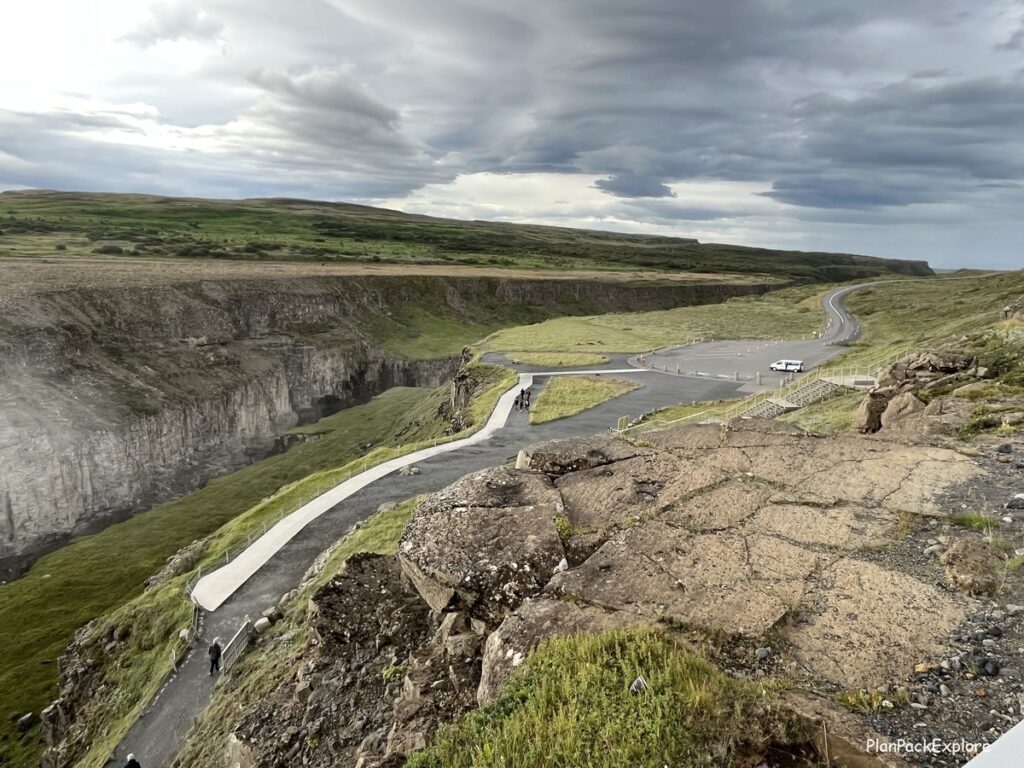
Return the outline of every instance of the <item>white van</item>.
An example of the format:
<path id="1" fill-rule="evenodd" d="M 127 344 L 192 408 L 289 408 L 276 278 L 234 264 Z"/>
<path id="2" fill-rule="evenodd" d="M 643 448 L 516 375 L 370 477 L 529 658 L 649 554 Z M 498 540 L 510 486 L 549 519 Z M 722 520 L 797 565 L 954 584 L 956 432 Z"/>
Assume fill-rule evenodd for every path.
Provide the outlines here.
<path id="1" fill-rule="evenodd" d="M 804 372 L 803 361 L 799 360 L 792 360 L 784 359 L 773 362 L 769 367 L 772 371 L 789 372 Z"/>

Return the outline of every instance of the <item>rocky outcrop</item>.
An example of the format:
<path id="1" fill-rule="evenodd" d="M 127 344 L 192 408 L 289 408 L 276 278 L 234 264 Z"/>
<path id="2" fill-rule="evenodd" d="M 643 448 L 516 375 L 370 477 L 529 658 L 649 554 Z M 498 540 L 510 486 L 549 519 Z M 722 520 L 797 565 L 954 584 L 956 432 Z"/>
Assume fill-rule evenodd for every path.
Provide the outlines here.
<path id="1" fill-rule="evenodd" d="M 779 704 L 807 724 L 820 753 L 872 768 L 902 765 L 891 756 L 866 751 L 865 736 L 878 736 L 864 719 L 812 694 L 817 691 L 903 692 L 916 706 L 894 725 L 930 718 L 930 669 L 946 669 L 943 685 L 975 685 L 976 674 L 949 660 L 958 637 L 978 638 L 973 622 L 989 619 L 976 597 L 939 586 L 947 569 L 968 567 L 982 537 L 965 535 L 974 545 L 952 545 L 942 563 L 919 554 L 929 533 L 904 530 L 908 510 L 940 522 L 961 511 L 962 489 L 987 480 L 986 470 L 954 451 L 853 435 L 820 439 L 778 422 L 752 420 L 648 433 L 643 447 L 613 438 L 551 441 L 524 450 L 517 469 L 498 468 L 471 474 L 429 497 L 415 510 L 395 556 L 359 556 L 313 598 L 313 645 L 292 678 L 243 717 L 229 744 L 243 743 L 253 766 L 280 764 L 398 766 L 409 751 L 428 743 L 439 725 L 472 707 L 495 701 L 503 684 L 545 639 L 636 627 L 660 627 L 698 640 L 716 662 L 737 676 L 783 674 L 794 687 Z M 995 642 L 987 639 L 971 660 L 996 674 L 1000 668 L 984 651 Z M 586 548 L 571 542 L 588 536 Z"/>
<path id="2" fill-rule="evenodd" d="M 65 539 L 186 492 L 281 446 L 275 442 L 283 430 L 366 400 L 391 386 L 439 386 L 456 375 L 459 359 L 408 360 L 387 351 L 383 342 L 397 336 L 408 348 L 418 335 L 417 312 L 456 322 L 496 321 L 494 307 L 528 307 L 532 317 L 705 303 L 768 290 L 768 285 L 716 282 L 545 279 L 534 277 L 411 276 L 328 273 L 298 278 L 284 269 L 251 267 L 256 276 L 229 277 L 235 269 L 142 264 L 130 273 L 98 267 L 78 273 L 68 266 L 41 263 L 19 264 L 14 281 L 0 291 L 0 562 L 16 567 L 19 555 L 32 555 Z M 453 386 L 453 420 L 464 406 L 473 382 Z"/>
<path id="3" fill-rule="evenodd" d="M 491 626 L 496 626 L 529 595 L 538 593 L 565 555 L 554 519 L 559 510 L 560 498 L 550 480 L 544 475 L 505 469 L 491 469 L 468 476 L 426 501 L 417 511 L 398 547 L 403 570 L 432 609 L 439 612 L 461 610 Z"/>

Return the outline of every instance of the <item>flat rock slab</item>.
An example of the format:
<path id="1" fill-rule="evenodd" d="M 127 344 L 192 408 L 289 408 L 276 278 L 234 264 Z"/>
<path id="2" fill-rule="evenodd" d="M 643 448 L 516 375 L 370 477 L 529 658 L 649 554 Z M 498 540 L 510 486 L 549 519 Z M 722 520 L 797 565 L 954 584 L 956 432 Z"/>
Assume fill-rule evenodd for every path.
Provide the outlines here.
<path id="1" fill-rule="evenodd" d="M 770 630 L 802 598 L 805 581 L 818 565 L 820 556 L 773 537 L 759 535 L 745 536 L 733 533 L 699 534 L 656 521 L 624 532 L 611 539 L 581 566 L 555 576 L 547 588 L 550 593 L 571 596 L 607 609 L 632 611 L 653 618 L 703 625 L 731 633 L 759 636 Z"/>
<path id="2" fill-rule="evenodd" d="M 760 508 L 750 520 L 744 530 L 777 536 L 798 544 L 847 550 L 862 550 L 880 547 L 891 541 L 891 535 L 898 522 L 898 517 L 890 512 L 850 506 L 833 507 L 825 509 L 815 506 L 784 504 L 773 504 Z"/>
<path id="3" fill-rule="evenodd" d="M 696 494 L 665 511 L 659 519 L 694 530 L 705 531 L 720 530 L 735 527 L 767 503 L 772 493 L 772 489 L 759 483 L 743 480 L 730 480 L 704 492 Z"/>
<path id="4" fill-rule="evenodd" d="M 582 533 L 600 531 L 637 522 L 659 507 L 663 490 L 676 479 L 680 472 L 679 464 L 669 456 L 656 454 L 631 458 L 609 465 L 572 473 L 558 479 L 556 485 L 561 495 L 567 516 L 574 531 Z"/>
<path id="5" fill-rule="evenodd" d="M 789 641 L 782 650 L 820 679 L 854 689 L 905 679 L 916 663 L 941 649 L 941 642 L 964 617 L 970 598 L 945 592 L 911 575 L 852 559 L 851 553 L 875 550 L 890 542 L 902 512 L 949 515 L 944 494 L 984 473 L 973 461 L 952 451 L 873 437 L 815 438 L 788 424 L 752 420 L 728 425 L 689 426 L 644 435 L 650 445 L 639 448 L 617 439 L 555 441 L 532 449 L 529 470 L 496 469 L 470 475 L 426 500 L 414 514 L 398 549 L 403 570 L 434 611 L 459 610 L 482 622 L 480 632 L 500 628 L 489 655 L 494 678 L 478 694 L 487 699 L 518 653 L 527 653 L 540 637 L 627 622 L 674 621 L 758 639 L 784 625 Z"/>
<path id="6" fill-rule="evenodd" d="M 542 641 L 551 637 L 600 632 L 637 626 L 650 625 L 650 621 L 634 613 L 619 611 L 609 611 L 594 607 L 541 597 L 527 600 L 494 631 L 488 637 L 483 654 L 481 678 L 477 696 L 478 703 L 482 706 L 492 699 L 505 679 Z"/>
<path id="7" fill-rule="evenodd" d="M 942 652 L 942 641 L 966 616 L 968 604 L 908 575 L 885 569 L 872 563 L 844 558 L 824 570 L 814 594 L 808 596 L 810 621 L 794 626 L 787 634 L 798 660 L 823 678 L 850 689 L 873 687 L 904 677 L 914 665 L 930 655 Z"/>

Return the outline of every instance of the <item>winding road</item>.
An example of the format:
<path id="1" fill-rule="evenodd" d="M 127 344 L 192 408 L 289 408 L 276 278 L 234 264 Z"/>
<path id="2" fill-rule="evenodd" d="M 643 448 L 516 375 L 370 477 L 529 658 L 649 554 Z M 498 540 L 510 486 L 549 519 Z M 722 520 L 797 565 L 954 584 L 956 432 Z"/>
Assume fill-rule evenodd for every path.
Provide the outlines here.
<path id="1" fill-rule="evenodd" d="M 195 599 L 207 610 L 202 637 L 208 641 L 218 636 L 224 644 L 245 620 L 276 604 L 282 594 L 296 587 L 315 558 L 356 523 L 371 516 L 380 505 L 440 489 L 467 473 L 499 464 L 515 456 L 520 448 L 543 440 L 591 435 L 611 428 L 621 415 L 633 416 L 684 402 L 715 400 L 739 396 L 759 387 L 743 378 L 762 372 L 762 388 L 775 387 L 777 377 L 767 375 L 769 362 L 782 358 L 803 359 L 809 368 L 843 351 L 837 345 L 854 339 L 860 330 L 857 323 L 842 306 L 842 298 L 863 285 L 836 289 L 823 297 L 827 328 L 819 339 L 796 341 L 737 341 L 701 343 L 663 350 L 647 357 L 647 367 L 631 366 L 626 355 L 616 355 L 608 364 L 581 371 L 548 371 L 520 364 L 520 382 L 501 397 L 485 427 L 467 439 L 418 452 L 375 467 L 340 484 L 282 520 L 228 565 L 203 577 L 194 590 Z M 162 768 L 172 762 L 189 728 L 209 700 L 216 678 L 209 677 L 205 652 L 192 653 L 133 725 L 106 765 L 119 767 L 131 751 L 146 768 Z M 531 427 L 526 414 L 511 408 L 519 388 L 532 385 L 536 395 L 553 376 L 584 373 L 609 374 L 641 383 L 643 387 L 570 418 Z M 398 468 L 415 463 L 421 474 L 406 476 L 397 473 Z"/>

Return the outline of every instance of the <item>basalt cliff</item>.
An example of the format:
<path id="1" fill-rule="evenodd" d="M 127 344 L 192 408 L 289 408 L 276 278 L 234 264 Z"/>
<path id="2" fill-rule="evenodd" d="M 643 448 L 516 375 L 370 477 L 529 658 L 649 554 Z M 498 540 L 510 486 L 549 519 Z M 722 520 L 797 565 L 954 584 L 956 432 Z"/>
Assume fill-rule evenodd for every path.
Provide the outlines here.
<path id="1" fill-rule="evenodd" d="M 31 556 L 67 538 L 192 490 L 208 480 L 268 453 L 283 430 L 364 401 L 392 386 L 438 386 L 453 378 L 459 366 L 458 356 L 414 360 L 428 355 L 389 352 L 388 340 L 398 338 L 414 349 L 421 317 L 440 318 L 452 326 L 528 322 L 556 315 L 661 308 L 711 302 L 767 290 L 768 285 L 746 282 L 637 279 L 570 279 L 524 274 L 377 274 L 365 269 L 347 275 L 338 269 L 163 265 L 152 262 L 109 263 L 82 270 L 70 263 L 13 262 L 5 269 L 10 281 L 0 291 L 0 560 L 9 576 Z"/>

